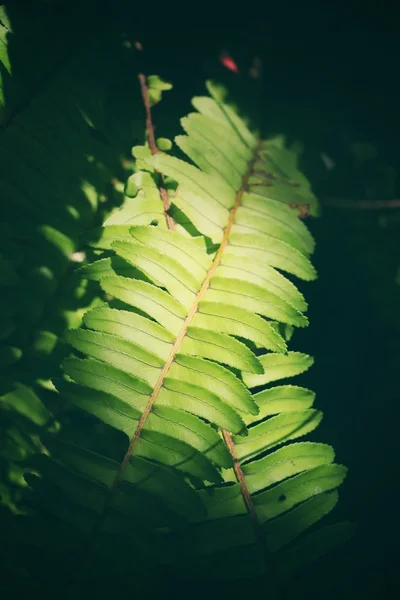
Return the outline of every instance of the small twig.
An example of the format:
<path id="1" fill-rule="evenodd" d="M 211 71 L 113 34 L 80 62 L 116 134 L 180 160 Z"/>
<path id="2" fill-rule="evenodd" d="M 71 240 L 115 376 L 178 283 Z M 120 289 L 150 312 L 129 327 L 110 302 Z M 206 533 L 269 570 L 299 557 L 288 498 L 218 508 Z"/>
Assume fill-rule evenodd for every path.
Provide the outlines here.
<path id="1" fill-rule="evenodd" d="M 147 136 L 150 149 L 153 155 L 157 154 L 159 151 L 156 143 L 151 113 L 151 106 L 149 96 L 147 83 L 145 75 L 142 73 L 138 74 L 142 96 L 146 114 L 146 124 Z M 162 174 L 156 171 L 159 181 L 159 189 L 164 208 L 168 229 L 173 230 L 175 229 L 175 224 L 172 218 L 168 213 L 170 206 L 170 202 L 168 194 L 163 182 Z"/>
<path id="2" fill-rule="evenodd" d="M 146 115 L 146 127 L 148 140 L 151 151 L 153 155 L 157 153 L 158 149 L 156 144 L 154 132 L 154 127 L 152 121 L 151 112 L 151 108 L 146 78 L 144 74 L 139 73 L 138 77 L 139 79 L 143 101 L 145 109 Z"/>
<path id="3" fill-rule="evenodd" d="M 384 200 L 364 200 L 360 201 L 348 199 L 340 198 L 322 198 L 320 202 L 324 205 L 340 208 L 350 209 L 369 210 L 393 209 L 400 208 L 400 199 Z"/>

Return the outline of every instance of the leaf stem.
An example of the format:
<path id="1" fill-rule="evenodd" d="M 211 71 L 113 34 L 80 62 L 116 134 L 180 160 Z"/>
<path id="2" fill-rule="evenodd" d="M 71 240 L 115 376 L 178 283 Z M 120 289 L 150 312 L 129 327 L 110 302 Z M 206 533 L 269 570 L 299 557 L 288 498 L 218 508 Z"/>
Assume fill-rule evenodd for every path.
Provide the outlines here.
<path id="1" fill-rule="evenodd" d="M 151 106 L 147 82 L 145 75 L 140 72 L 138 76 L 140 84 L 141 92 L 146 114 L 146 128 L 148 141 L 150 149 L 153 155 L 157 154 L 159 152 L 155 139 L 154 126 L 151 113 Z M 170 202 L 167 190 L 164 185 L 162 174 L 156 171 L 158 180 L 160 195 L 163 202 L 165 216 L 167 223 L 168 229 L 173 230 L 175 229 L 175 224 L 171 216 L 169 215 L 168 211 L 170 207 Z"/>

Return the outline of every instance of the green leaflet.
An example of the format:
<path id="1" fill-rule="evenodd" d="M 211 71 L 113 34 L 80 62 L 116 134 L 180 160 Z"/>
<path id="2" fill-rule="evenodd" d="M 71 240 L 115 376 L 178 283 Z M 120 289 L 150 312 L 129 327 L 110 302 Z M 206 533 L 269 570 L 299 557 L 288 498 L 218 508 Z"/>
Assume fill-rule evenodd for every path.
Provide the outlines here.
<path id="1" fill-rule="evenodd" d="M 275 295 L 262 289 L 261 287 L 255 284 L 233 279 L 226 279 L 218 277 L 213 277 L 210 284 L 210 292 L 206 298 L 213 302 L 224 304 L 228 304 L 248 310 L 277 321 L 298 326 L 304 326 L 308 324 L 308 319 L 292 306 Z"/>
<path id="2" fill-rule="evenodd" d="M 132 436 L 136 428 L 141 413 L 138 409 L 122 399 L 106 391 L 91 388 L 68 381 L 55 379 L 54 384 L 57 390 L 68 398 L 68 400 L 84 410 L 93 414 L 102 420 L 108 422 L 117 429 L 121 430 L 129 436 Z"/>
<path id="3" fill-rule="evenodd" d="M 152 353 L 155 354 L 165 361 L 170 353 L 174 339 L 174 335 L 158 324 L 133 312 L 111 309 L 107 307 L 100 307 L 92 310 L 86 313 L 83 318 L 84 323 L 88 328 L 117 335 L 122 338 L 132 341 Z"/>
<path id="4" fill-rule="evenodd" d="M 218 121 L 224 122 L 237 133 L 237 140 L 241 140 L 248 148 L 254 148 L 257 143 L 257 138 L 248 128 L 242 119 L 223 101 L 227 91 L 220 85 L 208 80 L 206 86 L 208 91 L 214 100 L 214 105 L 211 111 L 212 118 Z M 204 101 L 201 99 L 197 99 L 198 107 L 200 102 L 199 112 L 203 112 L 202 108 Z"/>
<path id="5" fill-rule="evenodd" d="M 95 281 L 101 281 L 104 277 L 116 274 L 126 277 L 144 280 L 146 280 L 145 276 L 140 271 L 118 256 L 113 256 L 97 260 L 96 262 L 85 265 L 79 270 L 83 277 Z"/>
<path id="6" fill-rule="evenodd" d="M 267 450 L 278 444 L 281 444 L 310 432 L 317 427 L 322 418 L 322 413 L 313 409 L 301 411 L 294 411 L 273 417 L 256 425 L 249 430 L 249 434 L 245 440 L 236 436 L 234 440 L 238 457 L 242 460 L 247 460 L 255 456 L 260 452 Z"/>
<path id="7" fill-rule="evenodd" d="M 231 458 L 225 446 L 221 441 L 214 428 L 192 415 L 178 411 L 171 407 L 160 407 L 154 409 L 155 417 L 149 415 L 149 422 L 145 425 L 145 430 L 153 427 L 153 420 L 157 419 L 167 421 L 168 433 L 173 437 L 177 437 L 196 448 L 217 465 L 226 468 L 231 467 Z"/>
<path id="8" fill-rule="evenodd" d="M 300 504 L 297 508 L 265 525 L 266 542 L 269 548 L 274 552 L 289 544 L 306 530 L 328 513 L 334 508 L 338 500 L 338 492 L 334 490 L 330 492 L 321 493 Z"/>
<path id="9" fill-rule="evenodd" d="M 193 161 L 205 173 L 220 175 L 233 189 L 239 189 L 241 185 L 241 173 L 245 172 L 247 162 L 236 150 L 232 153 L 232 140 L 229 135 L 229 130 L 223 127 L 219 128 L 205 116 L 201 115 L 191 114 L 186 118 L 181 120 L 182 125 L 189 136 L 176 136 L 175 141 L 178 145 Z"/>
<path id="10" fill-rule="evenodd" d="M 253 498 L 260 521 L 263 522 L 279 515 L 315 495 L 335 488 L 342 483 L 346 475 L 346 468 L 340 465 L 323 465 L 300 474 L 289 480 L 279 484 L 271 490 L 264 491 Z"/>
<path id="11" fill-rule="evenodd" d="M 193 305 L 198 288 L 198 284 L 191 274 L 176 261 L 164 255 L 160 252 L 142 244 L 115 242 L 111 246 L 119 255 L 139 269 L 143 271 L 150 279 L 160 287 L 164 288 L 188 310 Z"/>
<path id="12" fill-rule="evenodd" d="M 283 386 L 277 386 L 264 390 L 253 396 L 258 405 L 259 409 L 258 416 L 259 420 L 275 414 L 301 410 L 310 408 L 313 404 L 316 394 L 305 388 L 291 385 L 285 385 Z M 244 421 L 249 422 L 249 420 L 246 416 Z"/>
<path id="13" fill-rule="evenodd" d="M 220 398 L 243 412 L 251 412 L 255 415 L 257 412 L 248 390 L 239 379 L 234 376 L 229 370 L 213 362 L 196 357 L 186 356 L 178 354 L 169 374 L 177 379 L 187 381 L 203 387 L 214 393 Z"/>
<path id="14" fill-rule="evenodd" d="M 253 259 L 260 262 L 264 261 L 271 266 L 287 272 L 305 280 L 312 280 L 316 278 L 316 273 L 314 268 L 306 257 L 296 249 L 285 242 L 268 235 L 232 233 L 227 253 L 236 256 L 241 256 Z"/>
<path id="15" fill-rule="evenodd" d="M 200 196 L 180 186 L 179 186 L 176 193 L 173 197 L 172 207 L 177 207 L 181 213 L 185 214 L 189 221 L 201 234 L 211 239 L 213 243 L 218 243 L 222 241 L 223 237 L 223 224 L 227 221 L 229 214 L 228 210 L 220 210 L 218 216 L 214 208 L 214 204 L 211 200 L 208 203 L 204 202 Z"/>
<path id="16" fill-rule="evenodd" d="M 142 413 L 146 406 L 148 397 L 152 390 L 150 385 L 139 379 L 112 366 L 106 364 L 97 360 L 88 359 L 67 358 L 62 365 L 66 374 L 78 383 L 99 391 L 111 394 L 124 401 L 141 413 Z"/>
<path id="17" fill-rule="evenodd" d="M 222 229 L 226 223 L 228 214 L 226 211 L 232 208 L 235 202 L 235 191 L 218 177 L 207 175 L 198 169 L 183 161 L 167 155 L 160 153 L 147 159 L 146 162 L 157 170 L 164 173 L 180 183 L 182 187 L 198 197 L 205 209 L 210 208 L 214 214 L 216 222 L 220 223 Z"/>
<path id="18" fill-rule="evenodd" d="M 182 328 L 186 314 L 183 307 L 180 303 L 164 291 L 148 283 L 119 276 L 110 276 L 101 280 L 101 285 L 104 291 L 130 305 L 138 308 L 156 320 L 170 332 L 177 335 Z"/>
<path id="19" fill-rule="evenodd" d="M 214 423 L 220 427 L 238 433 L 246 429 L 243 421 L 238 414 L 225 403 L 220 400 L 218 396 L 200 386 L 194 385 L 176 379 L 166 378 L 164 385 L 159 394 L 158 401 L 160 405 L 167 405 L 194 413 L 210 422 Z"/>
<path id="20" fill-rule="evenodd" d="M 238 482 L 234 484 L 218 487 L 208 487 L 199 491 L 198 494 L 202 500 L 206 507 L 206 520 L 214 520 L 231 517 L 238 515 L 247 515 L 247 510 Z"/>
<path id="21" fill-rule="evenodd" d="M 162 96 L 162 92 L 170 90 L 173 86 L 169 83 L 162 80 L 159 76 L 155 75 L 150 75 L 147 79 L 149 99 L 152 106 L 153 106 L 160 101 Z"/>
<path id="22" fill-rule="evenodd" d="M 230 255 L 224 255 L 219 270 L 219 274 L 225 278 L 230 279 L 239 279 L 259 285 L 262 288 L 275 294 L 290 304 L 299 311 L 306 311 L 307 305 L 302 295 L 293 284 L 275 269 L 260 262 L 253 261 L 249 258 Z"/>
<path id="23" fill-rule="evenodd" d="M 208 302 L 204 301 L 199 304 L 199 311 L 194 317 L 192 322 L 194 326 L 206 329 L 209 329 L 248 339 L 257 345 L 268 349 L 282 352 L 286 350 L 286 344 L 282 338 L 267 321 L 245 309 L 230 306 L 229 304 L 222 304 L 215 302 Z"/>
<path id="24" fill-rule="evenodd" d="M 181 124 L 188 136 L 178 136 L 174 139 L 178 145 L 187 137 L 192 137 L 204 140 L 218 152 L 223 164 L 213 166 L 213 172 L 218 173 L 221 168 L 224 168 L 225 164 L 229 165 L 229 169 L 233 168 L 239 174 L 246 172 L 247 164 L 252 159 L 252 151 L 241 140 L 239 142 L 235 131 L 230 128 L 228 124 L 220 122 L 205 114 L 191 113 L 188 116 L 181 119 Z M 208 98 L 198 98 L 193 100 L 193 104 L 198 108 L 206 105 L 208 101 L 213 102 Z M 212 164 L 207 160 L 207 167 L 212 169 Z M 208 171 L 200 165 L 197 165 L 205 172 Z M 236 185 L 234 189 L 238 189 Z"/>
<path id="25" fill-rule="evenodd" d="M 157 231 L 157 235 L 154 235 L 154 230 L 147 227 L 135 227 L 130 230 L 131 235 L 133 239 L 159 251 L 179 263 L 187 271 L 190 276 L 195 278 L 198 284 L 202 283 L 212 263 L 212 258 L 199 248 L 194 240 L 182 237 L 178 232 L 171 231 L 165 232 L 159 229 Z"/>
<path id="26" fill-rule="evenodd" d="M 244 382 L 251 388 L 263 385 L 280 379 L 294 376 L 303 372 L 309 368 L 313 363 L 313 358 L 305 354 L 297 352 L 289 352 L 285 355 L 272 354 L 266 354 L 259 358 L 264 368 L 264 374 L 260 375 L 244 374 Z"/>
<path id="27" fill-rule="evenodd" d="M 140 346 L 130 341 L 122 339 L 115 335 L 86 330 L 79 330 L 71 330 L 66 333 L 66 340 L 78 350 L 87 355 L 102 360 L 108 364 L 114 366 L 121 371 L 130 372 L 138 372 L 143 380 L 153 386 L 156 382 L 161 368 L 164 364 L 162 359 L 144 349 Z"/>
<path id="28" fill-rule="evenodd" d="M 235 222 L 237 225 L 235 230 L 239 233 L 254 232 L 265 233 L 282 240 L 297 248 L 306 254 L 310 254 L 314 249 L 315 243 L 309 231 L 301 220 L 298 219 L 294 211 L 287 206 L 273 200 L 254 194 L 244 194 L 241 207 L 239 208 Z"/>
<path id="29" fill-rule="evenodd" d="M 130 229 L 131 225 L 111 225 L 90 231 L 87 236 L 87 240 L 92 247 L 104 250 L 110 250 L 112 243 L 118 240 L 124 241 L 126 240 L 130 240 Z"/>
<path id="30" fill-rule="evenodd" d="M 332 462 L 334 458 L 334 454 L 333 450 L 330 446 L 318 443 L 302 442 L 288 445 L 260 459 L 250 462 L 243 466 L 243 471 L 246 476 L 246 482 L 251 493 L 257 492 L 281 481 L 300 472 L 313 468 L 322 464 L 328 464 Z"/>
<path id="31" fill-rule="evenodd" d="M 234 368 L 243 371 L 247 371 L 249 367 L 253 372 L 264 372 L 257 358 L 246 346 L 231 336 L 208 330 L 189 326 L 187 335 L 182 344 L 181 350 L 184 355 L 196 355 L 205 358 L 218 361 L 223 353 L 223 357 L 222 362 Z"/>
<path id="32" fill-rule="evenodd" d="M 259 158 L 255 163 L 253 173 L 249 180 L 249 190 L 270 199 L 274 199 L 285 204 L 297 204 L 309 206 L 311 215 L 319 215 L 318 201 L 311 190 L 310 184 L 306 178 L 298 169 L 298 154 L 294 151 L 284 147 L 284 137 L 277 137 L 261 143 Z"/>
<path id="33" fill-rule="evenodd" d="M 186 136 L 176 136 L 175 141 L 180 147 L 193 161 L 202 171 L 211 175 L 216 174 L 226 181 L 234 189 L 238 189 L 241 184 L 241 177 L 237 170 L 216 147 L 201 135 L 192 134 L 190 137 Z"/>
<path id="34" fill-rule="evenodd" d="M 104 223 L 105 227 L 119 225 L 136 225 L 147 224 L 153 221 L 157 221 L 160 227 L 166 227 L 166 222 L 162 203 L 157 186 L 149 173 L 143 172 L 139 172 L 130 176 L 126 184 L 125 189 L 126 198 L 121 208 L 113 213 Z"/>

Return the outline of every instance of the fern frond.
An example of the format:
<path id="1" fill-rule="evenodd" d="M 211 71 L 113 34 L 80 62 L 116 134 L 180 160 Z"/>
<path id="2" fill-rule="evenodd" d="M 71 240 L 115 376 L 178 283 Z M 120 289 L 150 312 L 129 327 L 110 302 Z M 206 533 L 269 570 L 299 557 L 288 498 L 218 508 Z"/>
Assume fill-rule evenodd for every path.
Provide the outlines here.
<path id="1" fill-rule="evenodd" d="M 323 415 L 313 408 L 314 394 L 303 387 L 284 385 L 251 394 L 252 389 L 305 371 L 313 361 L 308 355 L 286 351 L 292 328 L 307 326 L 305 299 L 285 274 L 312 281 L 317 275 L 309 259 L 315 244 L 307 228 L 278 196 L 267 196 L 252 192 L 252 179 L 257 170 L 269 168 L 272 144 L 280 171 L 286 164 L 285 185 L 300 181 L 303 196 L 313 203 L 311 189 L 276 143 L 264 143 L 256 138 L 233 111 L 221 101 L 218 88 L 208 85 L 212 98 L 196 98 L 193 103 L 199 112 L 182 121 L 187 134 L 175 140 L 194 164 L 146 147 L 136 150 L 142 170 L 131 179 L 125 191 L 134 197 L 99 230 L 92 232 L 92 245 L 100 255 L 98 260 L 81 268 L 83 276 L 98 281 L 108 303 L 85 314 L 82 328 L 70 330 L 65 337 L 76 353 L 63 361 L 66 380 L 54 382 L 59 392 L 74 404 L 130 438 L 124 455 L 115 461 L 81 448 L 54 448 L 44 462 L 57 472 L 53 482 L 78 505 L 92 512 L 91 534 L 98 532 L 115 512 L 141 501 L 144 489 L 151 513 L 160 502 L 167 484 L 166 509 L 157 520 L 147 519 L 150 526 L 167 545 L 176 535 L 175 522 L 179 516 L 188 520 L 189 543 L 179 527 L 178 556 L 168 553 L 173 563 L 184 566 L 185 575 L 196 573 L 204 562 L 205 577 L 234 577 L 268 574 L 273 590 L 281 584 L 283 569 L 280 552 L 336 505 L 336 489 L 345 477 L 346 468 L 335 464 L 331 447 L 309 442 L 290 442 L 316 429 Z M 83 477 L 89 493 L 82 495 L 78 484 Z"/>
<path id="2" fill-rule="evenodd" d="M 186 199 L 186 191 L 198 199 L 197 205 L 218 222 L 223 241 L 212 257 L 179 232 L 156 227 L 131 227 L 132 242 L 121 238 L 111 242 L 111 247 L 127 264 L 143 273 L 146 281 L 126 277 L 113 270 L 112 259 L 106 259 L 96 275 L 106 293 L 155 320 L 165 333 L 172 335 L 169 355 L 153 357 L 131 342 L 121 340 L 114 336 L 115 331 L 109 323 L 106 332 L 69 332 L 68 339 L 79 351 L 112 365 L 149 384 L 147 407 L 156 403 L 186 410 L 232 432 L 243 433 L 243 419 L 234 409 L 244 412 L 252 409 L 247 394 L 237 378 L 223 367 L 206 361 L 210 359 L 240 370 L 257 373 L 262 371 L 258 358 L 243 344 L 225 334 L 239 336 L 271 351 L 285 351 L 286 345 L 283 339 L 264 317 L 294 325 L 305 325 L 307 321 L 301 312 L 288 301 L 254 283 L 220 274 L 224 258 L 235 245 L 234 227 L 244 194 L 243 184 L 236 192 L 219 178 L 211 176 L 180 160 L 158 153 L 142 160 L 153 168 L 177 181 L 178 189 L 171 202 L 185 214 L 188 204 L 177 202 L 177 198 Z M 96 373 L 89 384 L 100 386 L 100 367 L 91 361 L 80 362 L 79 374 L 68 361 L 65 365 L 66 373 L 80 383 L 88 383 L 91 364 Z M 114 322 L 126 318 L 126 314 L 114 311 L 109 313 Z M 252 167 L 252 160 L 241 177 L 246 181 Z M 86 268 L 86 275 L 93 276 L 96 263 Z M 136 407 L 143 414 L 146 410 L 143 390 L 143 402 Z M 114 373 L 107 375 L 107 385 L 118 377 Z M 313 275 L 311 265 L 305 261 L 305 270 L 309 269 L 309 277 Z M 252 260 L 251 252 L 245 247 L 245 258 Z M 185 347 L 190 355 L 196 353 L 197 357 L 185 358 Z M 289 256 L 297 251 L 288 245 L 287 252 Z M 230 388 L 229 394 L 221 385 L 224 380 Z M 298 222 L 288 209 L 289 221 Z M 268 265 L 268 256 L 262 255 L 262 261 Z M 226 344 L 231 352 L 222 352 Z M 193 224 L 204 234 L 199 223 Z M 237 146 L 242 140 L 237 136 Z M 196 339 L 191 337 L 192 328 Z M 115 385 L 112 393 L 117 394 Z"/>

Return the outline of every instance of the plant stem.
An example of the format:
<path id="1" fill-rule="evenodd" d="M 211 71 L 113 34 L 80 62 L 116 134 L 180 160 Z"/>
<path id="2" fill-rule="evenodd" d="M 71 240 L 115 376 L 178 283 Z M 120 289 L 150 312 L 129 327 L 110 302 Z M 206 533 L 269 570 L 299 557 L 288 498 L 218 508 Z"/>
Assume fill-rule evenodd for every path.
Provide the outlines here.
<path id="1" fill-rule="evenodd" d="M 400 199 L 384 200 L 360 200 L 360 201 L 342 198 L 324 198 L 320 200 L 323 205 L 340 208 L 351 209 L 368 210 L 372 210 L 393 209 L 400 208 Z"/>
<path id="2" fill-rule="evenodd" d="M 150 149 L 153 155 L 157 154 L 159 151 L 156 144 L 154 129 L 151 113 L 151 107 L 146 77 L 142 72 L 138 76 L 140 84 L 141 92 L 146 114 L 146 128 L 148 141 Z M 175 230 L 175 224 L 172 218 L 169 214 L 168 211 L 170 207 L 170 203 L 168 193 L 164 185 L 162 174 L 156 171 L 158 179 L 160 195 L 163 202 L 165 216 L 169 230 Z"/>

